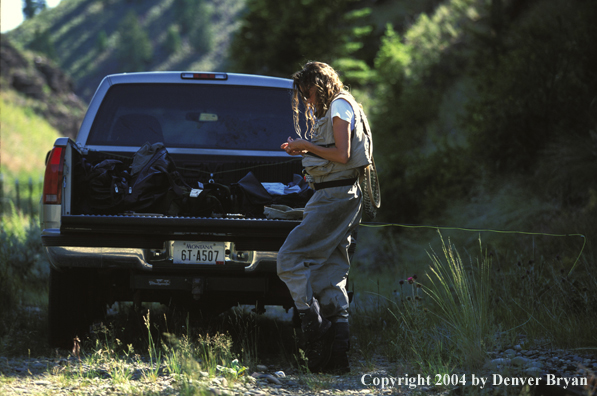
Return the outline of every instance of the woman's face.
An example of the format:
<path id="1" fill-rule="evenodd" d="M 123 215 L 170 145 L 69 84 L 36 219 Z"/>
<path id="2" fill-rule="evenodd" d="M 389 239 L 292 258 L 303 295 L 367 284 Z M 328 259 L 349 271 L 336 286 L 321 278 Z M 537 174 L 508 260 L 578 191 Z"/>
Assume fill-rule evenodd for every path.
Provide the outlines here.
<path id="1" fill-rule="evenodd" d="M 311 105 L 315 106 L 316 102 L 317 94 L 317 88 L 314 86 L 312 86 L 309 90 L 309 95 L 307 103 L 311 104 Z"/>
<path id="2" fill-rule="evenodd" d="M 310 105 L 315 106 L 316 102 L 317 94 L 316 96 L 317 89 L 314 85 L 308 89 L 304 87 L 299 87 L 299 94 L 305 103 Z"/>

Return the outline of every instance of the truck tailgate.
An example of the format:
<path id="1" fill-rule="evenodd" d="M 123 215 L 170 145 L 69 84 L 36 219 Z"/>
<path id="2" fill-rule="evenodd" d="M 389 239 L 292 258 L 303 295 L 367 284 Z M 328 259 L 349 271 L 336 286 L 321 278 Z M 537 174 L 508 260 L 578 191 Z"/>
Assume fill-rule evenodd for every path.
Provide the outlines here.
<path id="1" fill-rule="evenodd" d="M 279 249 L 290 231 L 301 222 L 297 220 L 284 220 L 245 218 L 202 218 L 192 217 L 132 215 L 63 215 L 59 235 L 44 236 L 44 246 L 99 246 L 153 248 L 161 248 L 165 239 L 172 240 L 206 240 L 235 242 L 238 249 L 275 251 Z"/>

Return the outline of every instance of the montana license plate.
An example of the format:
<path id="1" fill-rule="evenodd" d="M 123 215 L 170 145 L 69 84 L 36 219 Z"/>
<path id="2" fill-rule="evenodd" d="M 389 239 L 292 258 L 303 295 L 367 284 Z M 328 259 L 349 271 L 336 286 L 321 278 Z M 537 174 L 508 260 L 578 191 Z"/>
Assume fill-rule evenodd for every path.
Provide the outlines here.
<path id="1" fill-rule="evenodd" d="M 196 264 L 219 265 L 223 265 L 225 262 L 225 246 L 224 242 L 204 242 L 182 241 L 173 241 L 173 264 Z"/>

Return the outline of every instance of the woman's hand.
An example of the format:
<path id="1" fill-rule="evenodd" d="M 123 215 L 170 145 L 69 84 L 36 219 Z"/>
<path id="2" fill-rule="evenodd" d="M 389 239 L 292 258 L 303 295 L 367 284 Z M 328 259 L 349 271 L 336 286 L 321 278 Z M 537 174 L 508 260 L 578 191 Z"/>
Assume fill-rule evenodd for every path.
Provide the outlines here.
<path id="1" fill-rule="evenodd" d="M 285 150 L 288 154 L 293 155 L 299 155 L 304 154 L 307 150 L 309 142 L 302 139 L 297 139 L 295 140 L 290 137 L 288 137 L 287 141 L 281 145 L 281 149 Z"/>
<path id="2" fill-rule="evenodd" d="M 349 138 L 350 134 L 350 123 L 337 117 L 333 117 L 333 132 L 335 145 L 330 147 L 324 147 L 316 145 L 304 139 L 298 139 L 294 140 L 290 137 L 281 146 L 289 155 L 300 155 L 309 152 L 327 160 L 344 164 L 348 162 L 350 158 L 350 151 L 351 147 Z"/>

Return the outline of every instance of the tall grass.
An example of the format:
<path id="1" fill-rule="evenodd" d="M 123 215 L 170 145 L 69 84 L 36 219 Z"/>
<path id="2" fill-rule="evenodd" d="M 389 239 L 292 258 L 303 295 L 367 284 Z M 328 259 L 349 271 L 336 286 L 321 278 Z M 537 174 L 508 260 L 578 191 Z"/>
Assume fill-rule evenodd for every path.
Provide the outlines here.
<path id="1" fill-rule="evenodd" d="M 480 244 L 482 260 L 477 260 L 475 265 L 466 268 L 460 256 L 451 244 L 446 245 L 440 234 L 445 261 L 433 251 L 429 254 L 432 261 L 429 287 L 424 289 L 436 307 L 436 314 L 440 320 L 447 328 L 451 336 L 449 341 L 460 357 L 463 368 L 472 369 L 482 366 L 485 360 L 487 350 L 494 349 L 490 340 L 494 337 L 495 324 L 490 311 L 490 291 L 491 287 L 490 272 L 491 261 L 483 252 Z"/>

